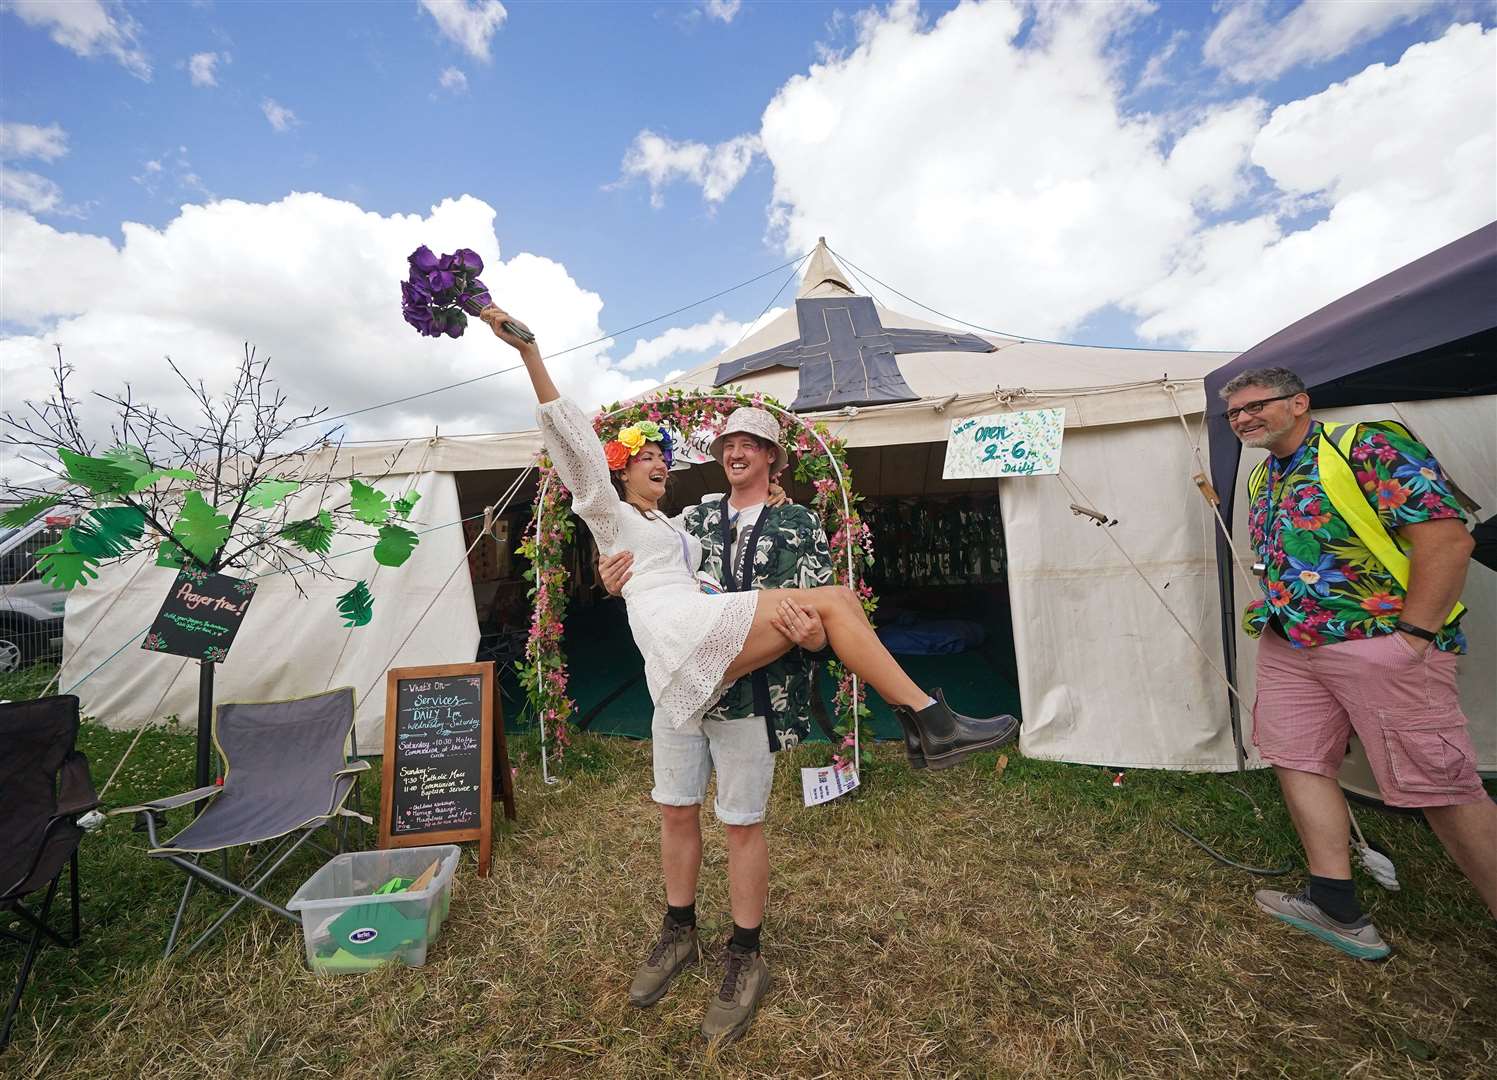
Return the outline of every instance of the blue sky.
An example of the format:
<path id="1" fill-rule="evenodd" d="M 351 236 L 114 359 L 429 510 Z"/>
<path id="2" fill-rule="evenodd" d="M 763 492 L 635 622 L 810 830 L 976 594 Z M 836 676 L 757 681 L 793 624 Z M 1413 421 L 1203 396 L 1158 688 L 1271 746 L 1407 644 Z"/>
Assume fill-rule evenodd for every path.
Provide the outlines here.
<path id="1" fill-rule="evenodd" d="M 933 306 L 992 327 L 1101 344 L 1245 348 L 1293 318 L 1497 216 L 1492 141 L 1497 115 L 1493 4 L 1465 2 L 1017 5 L 766 3 L 117 3 L 7 0 L 0 8 L 0 120 L 5 126 L 6 275 L 0 307 L 7 403 L 42 390 L 48 343 L 61 339 L 85 377 L 107 383 L 166 351 L 215 371 L 229 342 L 248 339 L 295 364 L 287 384 L 341 410 L 496 366 L 503 357 L 478 342 L 434 343 L 407 336 L 391 299 L 404 243 L 468 244 L 505 261 L 508 296 L 557 348 L 660 313 L 786 262 L 821 234 L 880 278 Z M 782 274 L 568 360 L 572 393 L 618 394 L 646 385 L 723 349 L 771 299 Z M 511 385 L 367 419 L 356 434 L 372 436 L 437 422 L 477 431 L 524 426 Z M 59 265 L 78 268 L 67 284 L 41 281 Z"/>

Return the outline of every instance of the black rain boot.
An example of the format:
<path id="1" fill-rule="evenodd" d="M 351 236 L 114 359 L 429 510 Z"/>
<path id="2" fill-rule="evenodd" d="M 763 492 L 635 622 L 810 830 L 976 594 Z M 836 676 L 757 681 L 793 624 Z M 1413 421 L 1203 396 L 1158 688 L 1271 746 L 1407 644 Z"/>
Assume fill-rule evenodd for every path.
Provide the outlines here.
<path id="1" fill-rule="evenodd" d="M 923 747 L 920 740 L 918 731 L 908 711 L 902 707 L 894 707 L 893 712 L 900 724 L 903 731 L 905 749 L 909 766 L 913 769 L 925 769 L 927 765 Z"/>
<path id="2" fill-rule="evenodd" d="M 977 752 L 999 748 L 1015 740 L 1019 730 L 1019 720 L 1006 714 L 991 718 L 970 718 L 954 712 L 945 704 L 941 689 L 929 691 L 936 703 L 918 711 L 898 706 L 895 713 L 902 713 L 917 732 L 927 766 L 932 769 L 947 769 Z"/>

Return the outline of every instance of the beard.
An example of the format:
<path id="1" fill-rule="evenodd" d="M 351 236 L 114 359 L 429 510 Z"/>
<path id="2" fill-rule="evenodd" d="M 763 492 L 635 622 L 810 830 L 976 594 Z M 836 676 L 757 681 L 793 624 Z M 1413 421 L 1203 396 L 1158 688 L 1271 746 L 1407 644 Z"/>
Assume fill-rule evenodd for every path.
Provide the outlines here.
<path id="1" fill-rule="evenodd" d="M 1265 424 L 1255 432 L 1249 434 L 1237 433 L 1239 439 L 1244 446 L 1257 449 L 1268 447 L 1293 430 L 1296 420 L 1292 415 L 1281 425 L 1276 425 Z"/>

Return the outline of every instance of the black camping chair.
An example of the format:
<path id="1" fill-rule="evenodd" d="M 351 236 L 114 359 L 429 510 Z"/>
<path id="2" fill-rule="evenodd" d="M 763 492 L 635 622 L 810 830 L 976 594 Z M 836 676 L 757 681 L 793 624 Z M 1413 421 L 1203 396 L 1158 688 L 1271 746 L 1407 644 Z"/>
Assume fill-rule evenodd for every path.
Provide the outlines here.
<path id="1" fill-rule="evenodd" d="M 189 875 L 162 956 L 173 953 L 191 892 L 198 881 L 233 898 L 235 902 L 186 950 L 189 955 L 204 944 L 246 902 L 254 902 L 300 926 L 300 917 L 257 892 L 280 867 L 306 843 L 330 857 L 344 850 L 349 817 L 370 821 L 344 804 L 357 797 L 357 779 L 370 765 L 356 759 L 354 689 L 346 687 L 313 696 L 281 702 L 219 704 L 214 710 L 213 737 L 223 764 L 223 782 L 148 803 L 111 810 L 111 814 L 134 813 L 149 837 L 149 855 L 169 862 Z M 205 803 L 200 815 L 167 842 L 157 839 L 166 812 Z M 237 847 L 270 845 L 238 882 L 230 879 L 228 851 Z M 216 874 L 201 865 L 203 855 L 221 853 L 223 874 Z M 332 851 L 311 839 L 326 825 L 335 839 Z"/>
<path id="2" fill-rule="evenodd" d="M 76 819 L 98 805 L 85 756 L 74 748 L 80 722 L 79 699 L 71 694 L 0 705 L 0 911 L 12 913 L 32 928 L 29 936 L 0 926 L 0 935 L 27 946 L 0 1032 L 0 1051 L 8 1044 L 16 1012 L 44 938 L 62 947 L 74 947 L 80 942 L 78 847 L 84 834 Z M 64 937 L 49 924 L 51 909 L 66 865 L 70 870 L 71 906 L 71 938 Z M 45 888 L 40 908 L 29 909 L 22 901 Z"/>

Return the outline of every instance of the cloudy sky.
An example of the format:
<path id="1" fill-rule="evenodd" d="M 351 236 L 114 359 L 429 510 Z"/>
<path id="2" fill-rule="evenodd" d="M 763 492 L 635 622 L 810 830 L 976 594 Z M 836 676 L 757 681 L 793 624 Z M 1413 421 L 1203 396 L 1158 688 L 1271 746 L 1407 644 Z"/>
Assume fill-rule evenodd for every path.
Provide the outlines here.
<path id="1" fill-rule="evenodd" d="M 164 354 L 213 385 L 248 341 L 267 354 L 295 402 L 352 410 L 500 368 L 512 360 L 492 338 L 425 341 L 400 321 L 397 284 L 410 249 L 475 247 L 491 265 L 488 284 L 554 351 L 604 337 L 556 362 L 562 387 L 590 404 L 635 392 L 736 342 L 786 281 L 785 264 L 820 237 L 890 287 L 965 320 L 1022 334 L 1101 344 L 1243 349 L 1335 297 L 1497 218 L 1497 8 L 1488 0 L 1194 3 L 753 3 L 502 4 L 494 0 L 255 4 L 0 0 L 1 361 L 5 409 L 43 392 L 55 342 L 87 390 L 133 382 L 142 395 L 173 405 Z M 351 418 L 350 438 L 529 427 L 528 390 L 511 375 Z M 756 283 L 628 333 L 614 333 L 759 275 Z"/>

